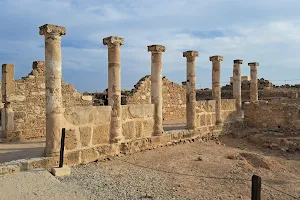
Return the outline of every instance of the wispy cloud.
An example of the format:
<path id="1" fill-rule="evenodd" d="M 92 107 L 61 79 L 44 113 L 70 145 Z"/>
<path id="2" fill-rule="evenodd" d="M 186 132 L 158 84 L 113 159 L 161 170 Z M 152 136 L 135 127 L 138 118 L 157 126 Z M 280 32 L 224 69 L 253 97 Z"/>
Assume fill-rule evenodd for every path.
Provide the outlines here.
<path id="1" fill-rule="evenodd" d="M 16 63 L 16 78 L 23 76 L 30 70 L 32 60 L 44 60 L 44 36 L 39 36 L 38 27 L 46 23 L 50 23 L 65 26 L 68 34 L 62 38 L 63 58 L 63 75 L 65 80 L 71 82 L 81 91 L 87 90 L 91 91 L 102 90 L 107 87 L 107 47 L 102 44 L 102 39 L 111 35 L 125 37 L 125 45 L 121 47 L 122 79 L 122 88 L 130 88 L 143 76 L 150 73 L 150 54 L 147 50 L 147 45 L 156 44 L 165 45 L 167 50 L 163 55 L 163 74 L 180 84 L 185 78 L 185 60 L 182 56 L 182 52 L 188 50 L 198 50 L 200 55 L 197 59 L 197 85 L 204 85 L 211 82 L 211 63 L 208 56 L 215 55 L 224 55 L 224 60 L 222 64 L 222 81 L 227 82 L 232 73 L 232 61 L 238 58 L 244 60 L 243 75 L 249 75 L 248 62 L 255 61 L 260 62 L 259 77 L 264 77 L 270 79 L 296 79 L 300 71 L 300 60 L 299 56 L 300 48 L 300 14 L 298 14 L 298 8 L 300 4 L 299 0 L 266 0 L 262 1 L 218 0 L 205 1 L 191 0 L 175 0 L 171 2 L 167 0 L 156 0 L 146 1 L 134 0 L 130 1 L 120 0 L 85 0 L 1 0 L 0 5 L 0 16 L 1 20 L 0 33 L 0 59 L 2 63 Z"/>

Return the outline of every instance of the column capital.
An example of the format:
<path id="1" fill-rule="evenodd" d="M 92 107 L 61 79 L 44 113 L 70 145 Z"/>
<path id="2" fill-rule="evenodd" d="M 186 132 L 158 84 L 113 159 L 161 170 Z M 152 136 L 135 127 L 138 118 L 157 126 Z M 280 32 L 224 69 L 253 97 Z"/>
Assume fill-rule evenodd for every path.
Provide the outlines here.
<path id="1" fill-rule="evenodd" d="M 103 39 L 103 45 L 116 45 L 114 46 L 119 45 L 124 45 L 124 38 L 123 38 L 116 36 L 109 36 L 111 37 L 107 37 Z"/>
<path id="2" fill-rule="evenodd" d="M 216 61 L 223 61 L 223 56 L 215 55 L 216 56 L 212 56 L 209 58 L 211 62 L 212 60 L 213 62 Z"/>
<path id="3" fill-rule="evenodd" d="M 233 61 L 235 65 L 236 64 L 243 64 L 243 60 L 237 59 Z"/>
<path id="4" fill-rule="evenodd" d="M 183 52 L 183 57 L 198 57 L 199 55 L 198 51 L 187 51 Z"/>
<path id="5" fill-rule="evenodd" d="M 66 35 L 66 28 L 62 26 L 54 25 L 50 24 L 46 24 L 44 25 L 39 27 L 40 31 L 39 32 L 40 35 L 44 35 L 48 33 L 49 33 L 52 34 L 50 33 L 56 34 L 54 33 L 61 35 L 59 36 L 64 35 Z"/>
<path id="6" fill-rule="evenodd" d="M 165 52 L 166 49 L 165 46 L 156 44 L 157 45 L 153 45 L 147 46 L 148 48 L 148 52 L 152 51 L 150 52 L 154 53 L 158 53 Z"/>
<path id="7" fill-rule="evenodd" d="M 249 67 L 254 66 L 259 66 L 259 63 L 257 62 L 251 62 L 247 64 L 249 65 L 247 66 L 251 66 Z"/>

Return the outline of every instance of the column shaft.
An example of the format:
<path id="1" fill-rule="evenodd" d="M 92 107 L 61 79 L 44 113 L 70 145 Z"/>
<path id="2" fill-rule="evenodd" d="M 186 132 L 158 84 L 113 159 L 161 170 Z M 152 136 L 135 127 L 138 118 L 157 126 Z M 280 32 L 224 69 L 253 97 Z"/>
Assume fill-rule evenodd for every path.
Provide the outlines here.
<path id="1" fill-rule="evenodd" d="M 162 106 L 163 102 L 162 95 L 162 52 L 165 52 L 165 47 L 161 45 L 150 45 L 152 46 L 148 46 L 148 52 L 152 51 L 151 52 L 151 103 L 154 104 L 155 108 L 154 113 L 154 130 L 153 135 L 158 136 L 158 135 L 162 135 L 164 133 L 163 129 L 162 120 L 163 122 L 162 111 Z"/>
<path id="2" fill-rule="evenodd" d="M 250 74 L 251 78 L 250 83 L 250 100 L 251 102 L 258 101 L 258 89 L 257 72 L 257 67 L 255 66 L 250 66 Z"/>
<path id="3" fill-rule="evenodd" d="M 190 129 L 195 129 L 196 127 L 196 57 L 198 56 L 198 52 L 196 51 L 188 51 L 183 53 L 183 56 L 187 58 L 186 69 L 186 110 L 187 128 Z"/>
<path id="4" fill-rule="evenodd" d="M 236 106 L 237 116 L 238 118 L 242 118 L 243 116 L 242 111 L 242 107 L 241 90 L 241 68 L 242 60 L 236 60 L 234 61 L 233 74 L 233 97 L 236 101 Z"/>
<path id="5" fill-rule="evenodd" d="M 119 37 L 115 36 L 111 36 L 103 39 L 103 44 L 108 46 L 108 104 L 112 109 L 111 113 L 110 132 L 110 143 L 116 143 L 123 142 L 125 138 L 122 133 L 122 117 L 121 94 L 121 67 L 120 50 L 120 46 L 124 44 L 124 38 Z"/>
<path id="6" fill-rule="evenodd" d="M 50 24 L 46 24 L 40 27 L 40 35 L 44 35 L 45 39 L 45 63 L 46 75 L 45 79 L 46 93 L 46 139 L 45 156 L 55 156 L 59 155 L 60 149 L 60 145 L 62 126 L 61 122 L 62 118 L 62 95 L 61 91 L 62 73 L 62 68 L 61 45 L 61 35 L 65 35 L 66 31 L 65 27 Z"/>
<path id="7" fill-rule="evenodd" d="M 46 156 L 54 156 L 59 155 L 60 149 L 61 132 L 62 128 L 61 122 L 62 118 L 62 103 L 61 82 L 62 70 L 61 47 L 61 36 L 56 33 L 49 33 L 45 35 L 45 55 L 46 77 L 45 83 L 46 85 L 46 148 L 45 150 Z"/>
<path id="8" fill-rule="evenodd" d="M 121 71 L 120 66 L 120 45 L 109 45 L 108 52 L 108 105 L 112 107 L 111 122 L 111 142 L 117 142 L 123 139 L 122 130 L 122 117 L 121 96 L 121 84 L 120 75 Z"/>
<path id="9" fill-rule="evenodd" d="M 162 101 L 163 103 L 162 96 L 162 53 L 160 52 L 152 52 L 151 59 L 151 103 L 156 105 L 155 106 L 154 129 L 154 135 L 160 135 L 163 133 L 162 120 Z"/>
<path id="10" fill-rule="evenodd" d="M 223 57 L 221 56 L 213 56 L 209 58 L 212 62 L 212 99 L 216 101 L 215 108 L 216 120 L 216 124 L 218 124 L 222 123 L 221 116 L 221 96 L 220 77 L 220 68 L 221 62 L 223 59 Z"/>

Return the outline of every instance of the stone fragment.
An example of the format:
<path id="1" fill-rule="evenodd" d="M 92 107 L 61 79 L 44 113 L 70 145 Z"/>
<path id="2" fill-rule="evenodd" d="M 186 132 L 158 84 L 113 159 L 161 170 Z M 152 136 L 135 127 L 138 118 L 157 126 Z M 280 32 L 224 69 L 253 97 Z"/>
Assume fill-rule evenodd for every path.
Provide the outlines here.
<path id="1" fill-rule="evenodd" d="M 65 165 L 63 167 L 59 168 L 60 167 L 55 167 L 51 168 L 51 174 L 55 176 L 69 176 L 71 172 L 71 171 L 70 167 L 69 167 Z"/>

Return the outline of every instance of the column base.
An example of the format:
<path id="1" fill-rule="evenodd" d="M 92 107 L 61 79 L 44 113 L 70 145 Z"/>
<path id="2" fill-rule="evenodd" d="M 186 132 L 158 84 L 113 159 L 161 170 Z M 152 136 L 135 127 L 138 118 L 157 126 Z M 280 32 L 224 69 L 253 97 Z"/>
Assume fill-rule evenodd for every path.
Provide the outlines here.
<path id="1" fill-rule="evenodd" d="M 125 141 L 125 137 L 123 136 L 116 136 L 118 137 L 115 137 L 109 141 L 112 143 L 121 143 Z"/>
<path id="2" fill-rule="evenodd" d="M 56 157 L 60 155 L 60 151 L 54 152 L 51 151 L 47 152 L 46 148 L 44 151 L 44 156 L 47 157 Z"/>
<path id="3" fill-rule="evenodd" d="M 222 121 L 221 121 L 216 121 L 215 125 L 219 126 L 224 124 L 223 123 Z"/>
<path id="4" fill-rule="evenodd" d="M 186 129 L 191 130 L 196 130 L 198 128 L 194 125 L 186 125 Z"/>
<path id="5" fill-rule="evenodd" d="M 158 131 L 154 131 L 153 136 L 162 136 L 164 134 L 164 130 L 156 130 Z"/>

